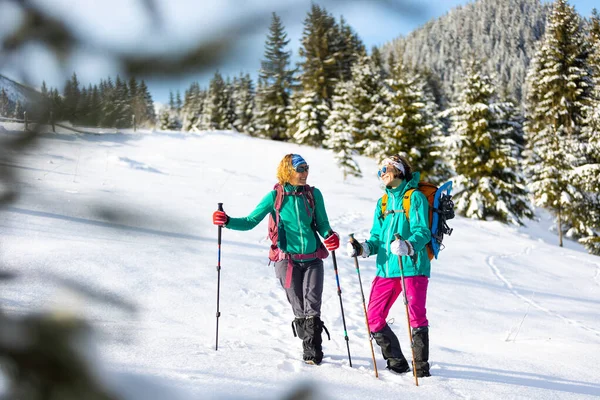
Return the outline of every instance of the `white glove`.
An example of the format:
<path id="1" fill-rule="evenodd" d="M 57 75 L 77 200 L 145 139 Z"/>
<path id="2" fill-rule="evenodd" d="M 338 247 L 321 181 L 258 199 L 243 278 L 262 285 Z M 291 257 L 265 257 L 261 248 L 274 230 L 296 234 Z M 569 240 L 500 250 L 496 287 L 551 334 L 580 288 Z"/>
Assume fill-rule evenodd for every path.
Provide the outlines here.
<path id="1" fill-rule="evenodd" d="M 411 256 L 414 254 L 414 250 L 412 244 L 408 241 L 406 241 L 397 239 L 391 243 L 391 252 L 394 254 L 398 256 L 403 256 L 407 255 Z"/>
<path id="2" fill-rule="evenodd" d="M 351 242 L 347 242 L 346 249 L 348 257 L 354 257 L 358 255 L 362 255 L 362 258 L 366 258 L 368 257 L 370 253 L 370 249 L 366 242 L 364 242 L 360 245 L 362 249 L 361 251 L 357 251 L 357 248 L 354 247 Z"/>

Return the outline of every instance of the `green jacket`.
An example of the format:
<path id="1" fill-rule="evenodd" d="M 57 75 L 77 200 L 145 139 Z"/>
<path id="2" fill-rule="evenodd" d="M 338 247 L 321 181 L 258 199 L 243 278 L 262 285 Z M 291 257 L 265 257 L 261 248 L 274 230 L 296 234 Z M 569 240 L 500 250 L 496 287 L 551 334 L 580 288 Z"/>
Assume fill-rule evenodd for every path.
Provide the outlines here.
<path id="1" fill-rule="evenodd" d="M 376 254 L 377 276 L 387 278 L 400 277 L 399 257 L 390 252 L 391 242 L 395 240 L 394 234 L 398 232 L 403 240 L 408 240 L 412 245 L 415 252 L 414 259 L 409 256 L 401 256 L 404 276 L 430 276 L 430 262 L 425 245 L 431 240 L 431 232 L 428 224 L 429 218 L 429 204 L 424 194 L 416 190 L 412 194 L 408 221 L 403 211 L 402 200 L 405 193 L 409 188 L 417 188 L 421 173 L 415 172 L 409 182 L 403 181 L 401 185 L 394 189 L 386 189 L 388 196 L 388 203 L 386 209 L 397 211 L 382 218 L 380 198 L 377 204 L 370 237 L 367 241 L 371 254 Z"/>
<path id="2" fill-rule="evenodd" d="M 304 194 L 300 195 L 284 195 L 280 212 L 280 226 L 283 225 L 283 233 L 281 229 L 278 230 L 280 249 L 287 253 L 294 254 L 310 254 L 315 252 L 320 240 L 312 228 L 312 215 L 316 210 L 316 230 L 324 238 L 331 229 L 325 209 L 323 197 L 319 189 L 314 188 L 315 211 L 310 207 Z M 243 231 L 252 229 L 262 221 L 269 212 L 275 220 L 275 212 L 274 207 L 276 196 L 276 191 L 272 190 L 264 197 L 249 216 L 241 218 L 230 218 L 226 226 L 230 229 Z M 304 190 L 303 186 L 293 186 L 289 184 L 284 184 L 284 192 L 300 192 Z"/>

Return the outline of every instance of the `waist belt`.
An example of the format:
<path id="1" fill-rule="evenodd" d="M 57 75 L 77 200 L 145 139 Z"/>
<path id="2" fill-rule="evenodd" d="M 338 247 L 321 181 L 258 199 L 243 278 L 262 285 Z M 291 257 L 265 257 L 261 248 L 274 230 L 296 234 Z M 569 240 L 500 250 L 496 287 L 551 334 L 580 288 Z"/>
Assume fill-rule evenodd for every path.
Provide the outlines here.
<path id="1" fill-rule="evenodd" d="M 291 287 L 291 283 L 293 272 L 293 261 L 299 261 L 313 259 L 318 258 L 318 252 L 307 254 L 293 254 L 285 253 L 284 258 L 288 260 L 288 264 L 287 266 L 285 283 L 284 288 L 288 289 Z"/>

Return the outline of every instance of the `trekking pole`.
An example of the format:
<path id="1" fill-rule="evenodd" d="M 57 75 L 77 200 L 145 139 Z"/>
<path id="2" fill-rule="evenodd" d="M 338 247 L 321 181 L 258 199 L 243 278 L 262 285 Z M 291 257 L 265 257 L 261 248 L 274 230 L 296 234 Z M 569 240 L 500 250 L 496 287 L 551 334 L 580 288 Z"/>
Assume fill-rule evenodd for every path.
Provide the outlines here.
<path id="1" fill-rule="evenodd" d="M 372 343 L 373 337 L 371 333 L 369 324 L 368 319 L 366 306 L 364 293 L 362 285 L 361 277 L 360 273 L 358 260 L 357 256 L 354 256 L 355 265 L 358 276 L 362 299 L 363 307 L 365 318 L 366 325 L 368 333 L 373 362 L 374 370 L 376 378 L 378 378 L 378 372 L 375 358 L 373 345 Z M 352 233 L 349 235 L 351 239 L 354 239 L 354 234 Z"/>
<path id="2" fill-rule="evenodd" d="M 218 253 L 217 268 L 216 266 L 218 276 L 217 281 L 217 300 L 216 323 L 216 335 L 215 350 L 218 351 L 218 344 L 219 322 L 220 312 L 219 307 L 220 293 L 220 289 L 221 255 L 221 245 L 222 227 L 220 224 L 218 227 Z M 223 203 L 218 203 L 218 210 L 223 212 Z"/>
<path id="3" fill-rule="evenodd" d="M 346 324 L 345 319 L 342 298 L 342 293 L 339 278 L 336 258 L 335 251 L 331 251 L 333 263 L 336 278 L 337 286 L 337 290 L 340 302 L 341 312 L 343 324 L 344 331 L 344 335 L 347 347 L 349 363 L 350 367 L 352 367 L 352 363 L 351 358 L 349 344 L 349 338 L 347 332 Z"/>
<path id="4" fill-rule="evenodd" d="M 418 381 L 413 343 L 412 332 L 410 325 L 410 319 L 409 314 L 408 301 L 406 291 L 405 279 L 403 269 L 403 265 L 402 261 L 401 256 L 398 256 L 398 260 L 400 267 L 401 279 L 403 299 L 406 311 L 409 337 L 412 355 L 413 373 L 415 380 L 416 387 L 418 385 Z M 396 240 L 403 240 L 398 233 L 395 233 Z"/>

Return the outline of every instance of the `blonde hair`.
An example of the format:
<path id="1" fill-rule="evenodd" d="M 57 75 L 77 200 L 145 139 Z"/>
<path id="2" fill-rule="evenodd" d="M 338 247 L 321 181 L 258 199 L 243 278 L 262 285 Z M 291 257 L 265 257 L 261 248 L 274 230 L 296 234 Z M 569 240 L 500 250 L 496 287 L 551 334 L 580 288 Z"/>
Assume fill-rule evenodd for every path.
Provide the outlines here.
<path id="1" fill-rule="evenodd" d="M 284 185 L 285 183 L 289 183 L 294 172 L 295 172 L 292 164 L 292 160 L 293 154 L 286 154 L 280 162 L 277 171 L 277 179 L 280 185 Z"/>

